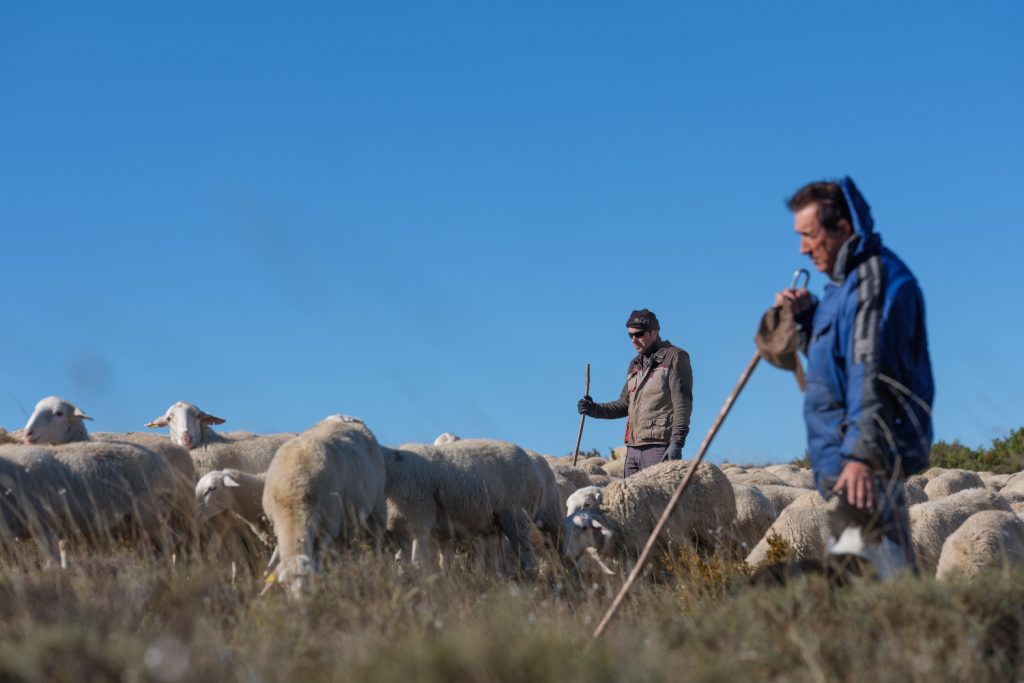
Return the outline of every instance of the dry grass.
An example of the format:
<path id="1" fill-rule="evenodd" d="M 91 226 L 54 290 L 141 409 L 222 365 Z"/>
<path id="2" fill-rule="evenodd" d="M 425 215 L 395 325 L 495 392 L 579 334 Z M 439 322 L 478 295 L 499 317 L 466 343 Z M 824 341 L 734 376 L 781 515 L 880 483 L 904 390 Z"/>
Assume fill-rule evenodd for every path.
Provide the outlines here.
<path id="1" fill-rule="evenodd" d="M 417 576 L 401 572 L 384 556 L 360 550 L 327 566 L 312 596 L 296 604 L 277 591 L 260 598 L 261 578 L 245 574 L 232 581 L 230 568 L 207 558 L 173 565 L 123 548 L 72 557 L 69 568 L 39 567 L 31 552 L 9 554 L 0 573 L 0 681 L 351 681 L 588 681 L 708 680 L 869 681 L 1009 680 L 1019 678 L 1024 591 L 1019 575 L 992 574 L 968 586 L 943 586 L 931 580 L 907 578 L 891 585 L 860 582 L 836 591 L 823 580 L 801 580 L 782 590 L 749 587 L 739 564 L 682 553 L 663 560 L 670 573 L 663 582 L 639 586 L 601 642 L 588 648 L 588 638 L 619 584 L 616 580 L 582 586 L 566 577 L 543 576 L 535 581 L 497 580 L 457 568 L 445 576 Z"/>

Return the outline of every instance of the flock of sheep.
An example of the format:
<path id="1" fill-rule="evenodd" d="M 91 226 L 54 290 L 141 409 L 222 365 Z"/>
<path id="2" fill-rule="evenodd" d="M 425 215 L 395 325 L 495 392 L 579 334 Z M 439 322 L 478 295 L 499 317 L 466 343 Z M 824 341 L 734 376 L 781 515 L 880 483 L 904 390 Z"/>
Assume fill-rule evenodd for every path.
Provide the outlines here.
<path id="1" fill-rule="evenodd" d="M 394 553 L 396 562 L 411 569 L 449 566 L 458 551 L 468 553 L 484 571 L 534 576 L 545 563 L 610 574 L 628 573 L 689 464 L 680 460 L 662 463 L 624 480 L 621 461 L 587 457 L 574 467 L 570 458 L 541 455 L 507 442 L 441 435 L 434 443 L 384 447 L 360 419 L 332 414 L 303 432 L 267 435 L 213 430 L 224 421 L 187 402 L 177 402 L 146 426 L 169 429 L 169 438 L 155 433 L 88 433 L 84 421 L 93 419 L 68 401 L 49 396 L 38 403 L 23 431 L 0 433 L 0 545 L 36 543 L 46 561 L 66 563 L 68 546 L 78 552 L 111 542 L 139 544 L 157 554 L 189 553 L 199 546 L 214 557 L 258 567 L 268 561 L 268 588 L 277 583 L 295 595 L 307 591 L 325 558 L 349 547 Z M 702 463 L 661 537 L 662 551 L 680 545 L 702 554 L 723 553 L 757 567 L 782 540 L 794 560 L 824 558 L 828 536 L 828 504 L 814 491 L 811 473 L 789 464 L 752 468 Z M 934 468 L 907 481 L 913 540 L 922 571 L 945 578 L 1024 561 L 1024 475 L 998 475 Z"/>

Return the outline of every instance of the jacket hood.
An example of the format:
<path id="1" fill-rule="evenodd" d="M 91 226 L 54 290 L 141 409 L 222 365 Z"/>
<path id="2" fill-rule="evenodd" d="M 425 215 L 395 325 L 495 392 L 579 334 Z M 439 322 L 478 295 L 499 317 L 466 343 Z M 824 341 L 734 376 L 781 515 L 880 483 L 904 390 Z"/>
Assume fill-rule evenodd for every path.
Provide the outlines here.
<path id="1" fill-rule="evenodd" d="M 841 282 L 849 271 L 867 254 L 879 253 L 882 238 L 874 231 L 874 221 L 871 214 L 870 207 L 850 176 L 846 176 L 838 181 L 851 214 L 853 235 L 842 247 L 831 276 L 834 281 Z"/>

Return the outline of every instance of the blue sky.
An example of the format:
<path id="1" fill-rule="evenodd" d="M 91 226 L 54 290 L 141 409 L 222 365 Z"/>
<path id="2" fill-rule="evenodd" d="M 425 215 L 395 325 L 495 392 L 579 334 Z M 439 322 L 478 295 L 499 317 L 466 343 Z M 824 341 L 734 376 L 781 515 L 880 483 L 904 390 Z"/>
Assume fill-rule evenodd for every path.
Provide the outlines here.
<path id="1" fill-rule="evenodd" d="M 751 354 L 757 319 L 796 268 L 805 267 L 783 199 L 806 181 L 851 174 L 870 202 L 883 240 L 907 261 L 924 288 L 937 395 L 934 413 L 937 437 L 979 446 L 1024 424 L 1022 220 L 1024 6 L 1006 3 L 714 3 L 458 3 L 5 3 L 0 10 L 0 226 L 3 232 L 3 353 L 0 357 L 0 426 L 19 428 L 36 400 L 52 393 L 71 399 L 95 418 L 94 430 L 134 430 L 182 398 L 228 420 L 223 429 L 300 430 L 335 411 L 361 416 L 385 444 L 431 440 L 441 432 L 507 439 L 544 452 L 565 453 L 573 447 L 587 361 L 597 401 L 617 397 L 632 352 L 623 324 L 630 310 L 646 306 L 658 313 L 666 338 L 690 351 L 695 375 L 692 431 L 683 456 L 693 454 Z M 766 365 L 757 370 L 709 452 L 715 461 L 789 460 L 804 453 L 801 397 L 792 378 Z M 606 449 L 621 442 L 624 422 L 588 420 L 582 447 Z"/>

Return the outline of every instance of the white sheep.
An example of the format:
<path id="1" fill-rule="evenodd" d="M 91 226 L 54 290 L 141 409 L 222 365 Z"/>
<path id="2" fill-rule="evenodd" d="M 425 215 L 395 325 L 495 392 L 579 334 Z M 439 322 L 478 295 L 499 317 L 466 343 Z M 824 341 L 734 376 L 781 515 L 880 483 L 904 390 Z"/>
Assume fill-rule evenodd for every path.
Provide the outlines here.
<path id="1" fill-rule="evenodd" d="M 55 445 L 90 440 L 83 420 L 93 420 L 74 404 L 55 396 L 48 396 L 38 402 L 23 431 L 22 436 L 25 444 Z"/>
<path id="2" fill-rule="evenodd" d="M 788 486 L 807 489 L 814 488 L 814 480 L 813 473 L 808 469 L 804 469 L 792 464 L 779 464 L 765 467 L 765 471 L 778 477 Z"/>
<path id="3" fill-rule="evenodd" d="M 766 485 L 777 486 L 786 486 L 786 484 L 781 478 L 774 474 L 761 469 L 749 469 L 741 471 L 733 470 L 725 474 L 732 483 L 741 483 L 761 487 Z"/>
<path id="4" fill-rule="evenodd" d="M 603 468 L 606 474 L 612 479 L 620 479 L 624 478 L 625 455 L 620 458 L 616 458 L 603 463 Z"/>
<path id="5" fill-rule="evenodd" d="M 439 445 L 449 443 L 460 440 L 462 438 L 450 432 L 445 432 L 434 439 L 433 445 Z"/>
<path id="6" fill-rule="evenodd" d="M 957 492 L 973 488 L 985 488 L 984 482 L 975 472 L 959 469 L 950 469 L 930 479 L 923 489 L 929 500 L 933 500 L 944 497 Z"/>
<path id="7" fill-rule="evenodd" d="M 982 510 L 996 510 L 1011 511 L 1010 504 L 999 494 L 983 488 L 974 488 L 958 492 L 937 500 L 931 500 L 910 507 L 909 512 L 913 545 L 920 569 L 927 574 L 934 574 L 945 540 L 970 516 Z"/>
<path id="8" fill-rule="evenodd" d="M 535 460 L 519 447 L 507 442 L 469 439 L 436 446 L 406 445 L 395 449 L 383 448 L 387 476 L 386 491 L 389 535 L 400 545 L 399 556 L 420 567 L 433 539 L 468 542 L 478 545 L 482 557 L 485 543 L 495 542 L 501 532 L 507 537 L 522 569 L 530 574 L 536 570 L 536 555 L 530 537 L 531 522 L 545 498 L 542 474 L 535 465 Z"/>
<path id="9" fill-rule="evenodd" d="M 1004 494 L 1017 493 L 1024 493 L 1024 472 L 1019 472 L 1008 476 L 1004 481 L 1003 485 L 999 488 L 999 492 Z"/>
<path id="10" fill-rule="evenodd" d="M 154 549 L 187 551 L 195 536 L 195 505 L 192 491 L 159 453 L 135 444 L 84 442 L 53 446 L 0 446 L 0 494 L 5 502 L 0 508 L 1 537 L 33 537 L 51 559 L 57 558 L 57 539 L 97 544 L 119 537 L 135 537 L 150 544 Z"/>
<path id="11" fill-rule="evenodd" d="M 811 492 L 804 497 L 785 508 L 778 516 L 747 556 L 744 561 L 753 568 L 766 563 L 771 546 L 769 540 L 776 537 L 784 541 L 790 554 L 788 560 L 824 560 L 829 536 L 828 507 L 817 492 Z"/>
<path id="12" fill-rule="evenodd" d="M 237 432 L 217 433 L 210 425 L 223 424 L 225 420 L 202 411 L 192 403 L 179 401 L 168 408 L 166 412 L 146 425 L 151 428 L 169 427 L 171 442 L 188 449 L 196 470 L 200 476 L 214 470 L 233 469 L 251 473 L 258 473 L 266 471 L 278 448 L 296 434 L 290 433 L 259 435 L 248 432 Z"/>
<path id="13" fill-rule="evenodd" d="M 366 537 L 379 544 L 384 527 L 385 513 L 384 487 L 385 473 L 381 449 L 375 437 L 362 421 L 345 415 L 331 415 L 282 445 L 266 471 L 262 505 L 277 540 L 278 570 L 270 576 L 287 588 L 292 595 L 298 595 L 307 589 L 320 560 L 337 544 L 348 545 Z"/>
<path id="14" fill-rule="evenodd" d="M 773 503 L 756 487 L 739 483 L 732 483 L 737 511 L 737 516 L 733 531 L 738 548 L 742 550 L 744 555 L 748 554 L 763 536 L 767 530 L 774 522 L 778 516 Z"/>
<path id="15" fill-rule="evenodd" d="M 1010 474 L 996 474 L 989 472 L 978 472 L 979 475 L 987 488 L 991 490 L 1000 491 L 1009 481 L 1014 475 Z"/>
<path id="16" fill-rule="evenodd" d="M 566 500 L 565 506 L 566 512 L 566 517 L 572 517 L 575 512 L 582 509 L 599 509 L 603 498 L 603 491 L 602 487 L 592 485 L 578 489 L 571 494 Z"/>
<path id="17" fill-rule="evenodd" d="M 800 498 L 807 495 L 811 489 L 794 487 L 788 485 L 754 484 L 771 502 L 775 510 L 775 516 L 778 517 L 784 509 Z"/>
<path id="18" fill-rule="evenodd" d="M 619 560 L 624 573 L 630 570 L 691 463 L 684 461 L 667 461 L 645 469 L 629 478 L 615 481 L 603 489 L 601 508 L 579 510 L 566 519 L 569 538 L 568 546 L 571 557 L 578 558 L 589 548 L 595 548 L 604 561 Z M 658 541 L 660 552 L 669 552 L 673 545 L 694 548 L 702 552 L 712 552 L 725 549 L 732 542 L 728 537 L 735 523 L 737 511 L 732 486 L 718 468 L 708 462 L 701 462 Z"/>
<path id="19" fill-rule="evenodd" d="M 1013 512 L 1001 510 L 984 510 L 971 515 L 944 541 L 937 565 L 936 578 L 940 580 L 949 580 L 955 578 L 974 578 L 986 570 L 1004 566 L 1020 566 L 1024 561 L 1024 522 Z"/>
<path id="20" fill-rule="evenodd" d="M 197 520 L 201 527 L 215 518 L 227 515 L 235 517 L 245 523 L 259 539 L 269 546 L 273 545 L 272 532 L 269 528 L 269 523 L 264 513 L 262 502 L 266 473 L 252 474 L 232 469 L 211 471 L 200 478 L 195 488 Z"/>

